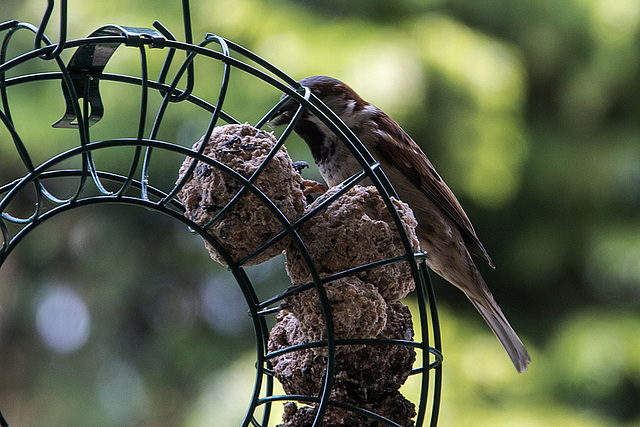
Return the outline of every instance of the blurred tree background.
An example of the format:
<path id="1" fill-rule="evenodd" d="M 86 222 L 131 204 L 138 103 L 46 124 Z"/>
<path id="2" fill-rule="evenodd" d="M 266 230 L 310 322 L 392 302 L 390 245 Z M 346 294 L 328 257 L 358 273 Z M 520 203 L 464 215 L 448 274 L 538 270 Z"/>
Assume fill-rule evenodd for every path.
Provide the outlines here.
<path id="1" fill-rule="evenodd" d="M 479 267 L 502 307 L 534 358 L 528 372 L 518 376 L 498 343 L 461 293 L 434 277 L 440 311 L 445 359 L 441 426 L 640 426 L 640 78 L 640 1 L 636 0 L 374 0 L 193 0 L 191 7 L 196 42 L 210 31 L 249 48 L 297 79 L 321 73 L 339 78 L 396 119 L 421 146 L 460 199 L 498 268 Z M 209 259 L 201 241 L 178 222 L 138 208 L 102 205 L 73 211 L 44 223 L 18 246 L 0 269 L 0 408 L 13 426 L 129 425 L 232 426 L 243 416 L 253 384 L 254 337 L 242 295 L 230 274 Z M 9 93 L 15 122 L 37 164 L 78 143 L 75 133 L 49 126 L 64 114 L 64 102 L 58 81 L 11 86 Z M 81 38 L 106 23 L 149 27 L 156 18 L 183 40 L 180 1 L 69 1 L 69 38 Z M 103 121 L 91 128 L 94 141 L 135 134 L 140 89 L 101 81 L 106 113 Z M 240 120 L 254 123 L 279 99 L 278 91 L 234 69 L 226 110 Z M 160 138 L 190 146 L 205 132 L 207 114 L 194 110 L 169 110 Z M 269 296 L 289 286 L 281 258 L 247 270 L 259 290 Z M 41 0 L 1 1 L 0 21 L 16 19 L 37 25 L 47 2 Z M 25 174 L 7 130 L 0 131 L 0 184 Z M 220 73 L 208 64 L 197 68 L 197 95 L 215 103 Z M 105 71 L 139 75 L 138 50 L 120 48 Z M 182 159 L 158 155 L 152 173 L 156 182 L 172 185 Z M 97 157 L 98 167 L 127 169 L 131 152 L 108 150 Z M 31 50 L 34 36 L 25 30 L 14 35 L 9 56 Z M 8 74 L 56 69 L 53 63 L 35 59 Z M 293 140 L 287 147 L 295 160 L 311 160 L 303 142 Z M 57 10 L 53 16 L 48 36 L 56 41 Z M 157 74 L 161 60 L 151 65 Z"/>

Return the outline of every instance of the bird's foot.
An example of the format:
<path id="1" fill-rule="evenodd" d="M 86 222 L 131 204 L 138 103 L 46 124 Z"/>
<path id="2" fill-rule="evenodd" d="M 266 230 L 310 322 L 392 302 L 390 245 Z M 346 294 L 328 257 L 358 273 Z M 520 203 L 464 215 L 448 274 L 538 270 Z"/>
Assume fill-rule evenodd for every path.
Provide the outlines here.
<path id="1" fill-rule="evenodd" d="M 307 196 L 314 194 L 321 194 L 325 193 L 328 189 L 326 186 L 316 181 L 303 179 L 302 184 L 304 188 L 303 191 L 304 195 Z"/>

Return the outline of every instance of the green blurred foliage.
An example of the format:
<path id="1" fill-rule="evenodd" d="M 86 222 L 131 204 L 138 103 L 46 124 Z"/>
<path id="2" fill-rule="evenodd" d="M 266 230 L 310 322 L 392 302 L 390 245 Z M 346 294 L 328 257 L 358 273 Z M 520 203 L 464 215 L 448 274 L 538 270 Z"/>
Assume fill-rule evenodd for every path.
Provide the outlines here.
<path id="1" fill-rule="evenodd" d="M 637 0 L 401 1 L 216 0 L 191 2 L 196 42 L 207 32 L 216 33 L 252 50 L 297 79 L 322 73 L 342 79 L 397 120 L 422 147 L 460 199 L 499 269 L 492 271 L 481 265 L 485 278 L 534 358 L 529 372 L 518 376 L 489 330 L 460 293 L 436 277 L 445 354 L 441 426 L 640 426 L 640 79 L 640 4 Z M 229 272 L 211 262 L 199 239 L 174 220 L 130 206 L 93 206 L 54 218 L 26 237 L 0 269 L 0 408 L 14 425 L 233 425 L 243 416 L 253 384 L 254 337 L 241 294 Z M 75 132 L 50 128 L 65 110 L 58 81 L 12 86 L 9 91 L 13 117 L 36 165 L 80 143 Z M 183 40 L 180 4 L 178 0 L 86 2 L 69 1 L 69 38 L 79 38 L 107 23 L 149 27 L 156 18 Z M 67 351 L 53 351 L 38 333 L 38 312 L 52 296 L 71 290 L 83 300 L 91 314 L 85 346 Z M 135 135 L 140 105 L 140 88 L 111 82 L 101 82 L 106 117 L 90 131 L 93 140 Z M 278 91 L 235 69 L 224 110 L 240 120 L 255 123 L 279 99 Z M 158 138 L 190 146 L 206 131 L 208 113 L 181 105 L 169 108 Z M 272 295 L 289 286 L 281 257 L 247 271 L 262 296 Z M 219 89 L 221 66 L 213 61 L 196 61 L 196 94 L 214 103 Z M 14 18 L 37 25 L 45 5 L 44 0 L 0 2 L 0 22 Z M 25 174 L 8 132 L 0 129 L 0 185 Z M 156 153 L 152 167 L 153 184 L 169 189 L 175 180 L 181 157 Z M 120 48 L 105 71 L 140 76 L 138 50 Z M 132 150 L 105 150 L 95 156 L 100 168 L 123 173 L 131 162 Z M 26 31 L 15 34 L 7 54 L 12 57 L 32 49 L 33 37 Z M 53 63 L 34 59 L 8 74 L 56 70 Z M 294 139 L 288 147 L 293 159 L 312 161 L 303 143 Z M 29 216 L 32 203 L 27 193 L 9 211 Z M 164 55 L 150 55 L 151 75 L 157 74 Z M 47 34 L 57 40 L 57 11 Z M 160 105 L 160 96 L 149 98 L 152 106 Z M 416 393 L 410 382 L 405 393 Z M 319 178 L 313 169 L 306 177 Z"/>

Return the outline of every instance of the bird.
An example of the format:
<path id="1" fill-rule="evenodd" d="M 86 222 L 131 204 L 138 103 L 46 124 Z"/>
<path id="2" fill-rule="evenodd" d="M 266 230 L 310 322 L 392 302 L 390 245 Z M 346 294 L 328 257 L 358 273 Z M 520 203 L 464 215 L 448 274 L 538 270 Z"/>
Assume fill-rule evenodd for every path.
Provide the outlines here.
<path id="1" fill-rule="evenodd" d="M 429 268 L 459 289 L 464 293 L 494 333 L 506 351 L 519 374 L 526 370 L 531 361 L 530 355 L 498 305 L 473 260 L 472 253 L 483 259 L 494 269 L 494 264 L 479 239 L 471 222 L 454 194 L 441 177 L 417 143 L 390 117 L 377 107 L 361 98 L 351 87 L 337 79 L 326 76 L 313 76 L 302 79 L 298 82 L 334 112 L 354 133 L 380 165 L 394 188 L 399 198 L 411 207 L 418 223 L 416 231 Z M 343 142 L 317 117 L 307 109 L 303 109 L 293 129 L 307 144 L 323 180 L 330 186 L 338 185 L 362 170 L 362 166 Z M 283 94 L 281 106 L 275 111 L 270 123 L 274 127 L 290 123 L 300 106 L 299 102 Z"/>

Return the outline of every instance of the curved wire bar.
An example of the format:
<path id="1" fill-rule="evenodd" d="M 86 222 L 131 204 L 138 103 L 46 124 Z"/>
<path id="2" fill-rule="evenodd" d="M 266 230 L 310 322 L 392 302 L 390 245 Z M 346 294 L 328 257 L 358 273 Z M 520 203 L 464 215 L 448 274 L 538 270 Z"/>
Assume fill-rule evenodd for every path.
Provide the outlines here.
<path id="1" fill-rule="evenodd" d="M 225 63 L 223 70 L 223 74 L 218 99 L 216 104 L 208 127 L 203 137 L 203 141 L 199 148 L 198 153 L 202 153 L 206 148 L 214 128 L 218 121 L 227 92 L 230 76 L 231 67 Z M 168 194 L 167 199 L 171 198 L 180 191 L 196 167 L 196 162 L 194 159 L 188 167 L 183 177 L 176 185 L 172 191 Z M 189 73 L 193 65 L 194 54 L 189 54 L 174 79 L 171 87 L 173 90 L 184 73 L 185 67 Z M 199 46 L 203 47 L 212 42 L 217 42 L 220 46 L 224 55 L 229 57 L 229 50 L 225 40 L 216 36 L 211 37 L 207 37 Z M 188 98 L 183 95 L 190 95 L 190 91 L 185 90 L 182 94 L 174 99 L 175 103 Z M 166 96 L 163 105 L 166 110 L 166 104 L 171 98 Z M 158 118 L 161 117 L 159 111 Z"/>
<path id="2" fill-rule="evenodd" d="M 32 160 L 25 145 L 13 126 L 6 88 L 6 81 L 5 70 L 0 73 L 0 97 L 4 111 L 0 111 L 0 118 L 10 132 L 14 144 L 23 164 L 28 171 L 32 171 L 34 167 Z M 6 52 L 11 38 L 18 30 L 25 29 L 30 31 L 36 34 L 36 40 L 40 43 L 43 41 L 48 45 L 52 44 L 46 36 L 42 35 L 38 38 L 38 33 L 43 27 L 42 23 L 39 29 L 30 24 L 12 21 L 10 25 L 5 28 L 9 30 L 4 39 L 2 45 L 0 52 L 0 64 L 6 63 Z M 12 218 L 14 220 L 20 222 L 28 222 L 37 215 L 42 206 L 44 199 L 48 199 L 54 202 L 63 202 L 54 196 L 39 182 L 35 180 L 34 189 L 37 197 L 36 206 L 34 213 L 31 217 L 22 219 Z M 59 59 L 58 55 L 53 55 L 53 50 L 51 56 L 42 55 L 41 58 L 46 59 L 55 59 L 57 65 L 64 74 L 65 68 L 63 62 Z M 0 214 L 6 218 L 9 217 L 7 213 L 3 212 Z M 48 18 L 43 18 L 44 26 Z"/>
<path id="3" fill-rule="evenodd" d="M 348 127 L 327 107 L 310 92 L 281 70 L 243 47 L 214 34 L 208 34 L 197 46 L 193 42 L 188 0 L 182 0 L 185 42 L 177 41 L 171 32 L 158 21 L 153 23 L 158 35 L 147 37 L 118 26 L 109 26 L 119 31 L 96 33 L 84 39 L 66 40 L 66 0 L 61 2 L 60 36 L 57 44 L 52 44 L 44 33 L 53 9 L 53 0 L 49 0 L 39 27 L 13 20 L 0 24 L 0 31 L 6 31 L 0 50 L 0 120 L 9 133 L 26 172 L 24 176 L 0 186 L 0 266 L 22 239 L 44 221 L 80 206 L 108 203 L 124 203 L 158 211 L 184 223 L 214 247 L 229 267 L 246 299 L 256 334 L 256 373 L 253 393 L 242 426 L 268 426 L 272 402 L 289 400 L 316 405 L 315 427 L 320 426 L 328 407 L 341 407 L 391 427 L 397 424 L 370 411 L 330 399 L 337 347 L 348 345 L 399 345 L 422 350 L 423 366 L 412 369 L 411 375 L 421 375 L 421 387 L 416 425 L 423 426 L 427 419 L 430 383 L 433 387 L 429 425 L 436 426 L 438 417 L 442 372 L 441 342 L 435 297 L 423 254 L 415 254 L 392 200 L 395 191 L 378 163 Z M 343 183 L 340 190 L 297 221 L 291 222 L 254 183 L 291 134 L 304 109 L 315 115 L 348 147 L 363 169 Z M 405 247 L 405 255 L 375 262 L 321 278 L 309 251 L 296 229 L 365 178 L 376 186 L 388 209 Z M 422 335 L 422 341 L 390 340 L 336 340 L 330 305 L 324 287 L 330 281 L 396 262 L 408 262 L 415 281 Z M 286 97 L 274 105 L 255 125 L 259 129 L 268 123 L 283 103 L 292 99 L 300 105 L 297 112 L 259 168 L 248 178 L 203 154 L 209 139 L 220 118 L 228 123 L 240 123 L 223 110 L 232 69 L 247 73 L 284 93 Z M 100 72 L 90 78 L 140 86 L 140 112 L 136 137 L 92 142 L 89 127 L 91 123 L 89 84 L 78 94 L 76 81 L 59 54 L 66 49 L 85 48 L 99 45 L 125 46 L 139 49 L 140 77 Z M 79 145 L 55 156 L 37 166 L 32 162 L 29 152 L 13 123 L 7 87 L 38 81 L 59 81 L 68 98 L 70 111 L 77 119 Z M 282 231 L 241 260 L 233 260 L 218 241 L 207 232 L 209 228 L 233 208 L 243 194 L 251 193 L 271 211 L 282 227 Z M 326 340 L 288 348 L 270 354 L 266 350 L 270 332 L 265 318 L 276 312 L 281 301 L 292 293 L 315 288 L 325 317 Z M 246 263 L 287 236 L 300 252 L 311 273 L 310 282 L 261 301 L 244 269 Z M 201 227 L 184 215 L 184 209 L 176 198 L 198 162 L 202 162 L 228 175 L 240 184 L 240 190 L 207 225 Z M 319 396 L 273 396 L 274 371 L 270 360 L 282 353 L 323 346 L 327 353 L 326 376 Z M 158 140 L 157 136 L 170 103 L 187 102 L 212 113 L 201 145 L 196 151 L 177 144 Z M 191 158 L 187 172 L 167 191 L 154 186 L 150 172 L 153 150 L 160 150 Z M 217 101 L 212 103 L 193 94 L 195 85 L 194 62 L 195 58 L 208 58 L 223 66 Z M 106 148 L 133 147 L 134 152 L 129 169 L 124 175 L 98 170 L 92 154 Z M 27 218 L 10 215 L 6 208 L 27 188 L 34 188 L 37 208 Z M 36 59 L 55 60 L 59 71 L 19 75 L 7 79 L 6 72 L 20 65 Z M 12 35 L 23 28 L 34 33 L 34 49 L 7 60 L 7 51 Z M 73 196 L 65 198 L 55 197 L 43 184 L 63 178 L 77 180 Z M 166 51 L 164 63 L 156 80 L 149 77 L 148 48 Z M 163 98 L 147 138 L 145 132 L 151 90 L 157 91 Z M 185 58 L 169 83 L 165 83 L 176 52 L 184 52 Z M 81 167 L 77 169 L 58 169 L 63 161 L 81 158 Z M 117 184 L 117 191 L 108 191 L 103 182 Z M 262 421 L 256 420 L 254 413 L 263 406 Z M 186 73 L 186 87 L 179 90 L 178 85 Z M 433 346 L 429 341 L 429 333 L 433 333 Z M 211 43 L 220 48 L 212 50 Z"/>
<path id="4" fill-rule="evenodd" d="M 57 58 L 64 48 L 64 44 L 66 39 L 67 27 L 67 0 L 61 0 L 60 5 L 60 19 L 59 40 L 54 51 L 46 53 L 41 56 L 42 59 L 49 60 Z M 54 0 L 47 0 L 47 7 L 44 13 L 40 24 L 36 32 L 34 40 L 34 49 L 39 49 L 40 48 L 45 37 L 45 31 L 54 8 Z"/>

